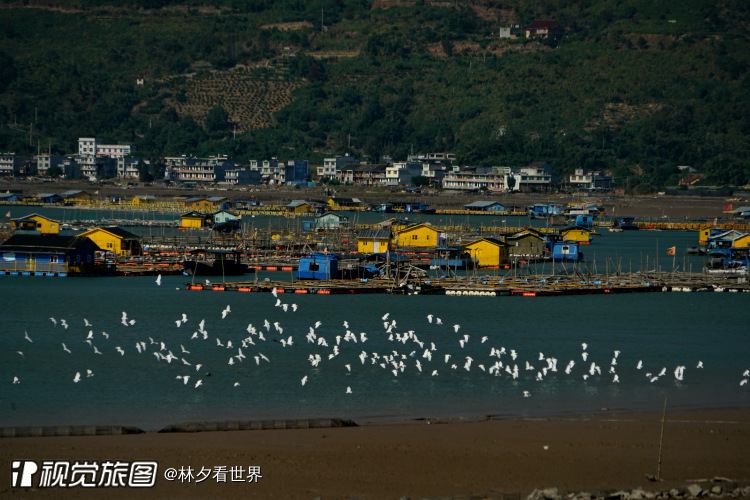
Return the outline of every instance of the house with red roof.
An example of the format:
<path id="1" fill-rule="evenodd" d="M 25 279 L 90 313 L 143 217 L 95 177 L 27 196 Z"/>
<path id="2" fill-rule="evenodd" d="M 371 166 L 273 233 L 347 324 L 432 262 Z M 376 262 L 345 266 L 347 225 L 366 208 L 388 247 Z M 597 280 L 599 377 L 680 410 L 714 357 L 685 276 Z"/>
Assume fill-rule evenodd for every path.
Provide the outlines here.
<path id="1" fill-rule="evenodd" d="M 558 24 L 556 19 L 535 19 L 531 24 L 522 28 L 526 38 L 538 38 L 556 40 L 560 39 L 565 35 L 566 28 Z"/>

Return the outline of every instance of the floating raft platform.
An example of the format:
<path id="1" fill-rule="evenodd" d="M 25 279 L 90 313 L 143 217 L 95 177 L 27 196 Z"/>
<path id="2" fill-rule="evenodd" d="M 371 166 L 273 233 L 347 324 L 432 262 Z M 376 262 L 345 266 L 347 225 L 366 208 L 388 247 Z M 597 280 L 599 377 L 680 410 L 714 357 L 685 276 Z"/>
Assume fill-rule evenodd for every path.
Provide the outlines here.
<path id="1" fill-rule="evenodd" d="M 116 276 L 145 276 L 168 275 L 174 275 L 183 274 L 183 268 L 182 264 L 172 263 L 160 263 L 146 264 L 131 262 L 126 263 L 116 263 Z"/>
<path id="2" fill-rule="evenodd" d="M 245 292 L 271 292 L 293 294 L 308 294 L 325 295 L 383 293 L 413 295 L 484 296 L 488 297 L 505 296 L 517 296 L 526 297 L 606 294 L 668 292 L 671 288 L 658 284 L 645 283 L 639 284 L 583 283 L 571 284 L 504 282 L 475 282 L 471 283 L 445 280 L 426 281 L 398 286 L 391 281 L 380 280 L 354 281 L 332 281 L 259 282 L 209 283 L 188 283 L 185 290 L 196 291 Z"/>
<path id="3" fill-rule="evenodd" d="M 644 276 L 637 274 L 617 277 L 602 275 L 593 275 L 588 279 L 571 276 L 556 276 L 544 278 L 538 276 L 493 278 L 447 278 L 425 279 L 397 283 L 392 280 L 372 279 L 350 280 L 313 280 L 234 282 L 228 283 L 194 282 L 185 284 L 187 290 L 206 291 L 267 292 L 322 295 L 383 293 L 411 295 L 483 296 L 487 297 L 508 296 L 534 297 L 549 296 L 669 292 L 750 292 L 750 283 L 745 279 L 734 279 L 716 278 L 702 274 L 671 274 L 660 276 Z"/>
<path id="4" fill-rule="evenodd" d="M 392 282 L 375 283 L 371 282 L 347 281 L 316 281 L 274 282 L 244 282 L 222 283 L 187 283 L 185 289 L 195 291 L 211 291 L 258 292 L 268 292 L 302 294 L 318 294 L 322 295 L 341 294 L 388 293 L 392 286 Z"/>
<path id="5" fill-rule="evenodd" d="M 293 264 L 249 264 L 248 267 L 251 271 L 290 271 L 290 272 L 298 270 L 298 263 Z"/>

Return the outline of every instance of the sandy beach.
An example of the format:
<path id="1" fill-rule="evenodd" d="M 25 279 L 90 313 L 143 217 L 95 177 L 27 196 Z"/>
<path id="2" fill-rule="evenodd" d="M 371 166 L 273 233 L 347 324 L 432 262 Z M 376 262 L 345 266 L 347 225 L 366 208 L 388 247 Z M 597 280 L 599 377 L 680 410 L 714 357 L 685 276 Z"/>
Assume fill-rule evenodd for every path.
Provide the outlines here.
<path id="1" fill-rule="evenodd" d="M 0 457 L 4 478 L 0 486 L 2 498 L 102 498 L 132 498 L 140 494 L 152 498 L 379 499 L 452 497 L 525 498 L 532 490 L 555 487 L 562 492 L 588 491 L 598 495 L 640 487 L 652 491 L 665 491 L 701 480 L 722 477 L 734 482 L 703 484 L 704 490 L 721 483 L 726 490 L 750 480 L 750 413 L 746 408 L 668 413 L 664 427 L 660 482 L 650 481 L 646 475 L 657 475 L 662 412 L 643 414 L 605 412 L 585 417 L 440 422 L 426 420 L 340 428 L 244 431 L 66 437 L 0 438 Z M 10 461 L 19 460 L 117 461 L 155 460 L 160 465 L 155 487 L 146 489 L 130 488 L 87 489 L 83 488 L 10 488 Z M 259 465 L 261 478 L 254 482 L 219 482 L 212 473 L 220 466 L 246 468 Z M 200 483 L 165 480 L 164 473 L 169 468 L 193 468 L 195 477 L 201 469 L 213 472 Z"/>

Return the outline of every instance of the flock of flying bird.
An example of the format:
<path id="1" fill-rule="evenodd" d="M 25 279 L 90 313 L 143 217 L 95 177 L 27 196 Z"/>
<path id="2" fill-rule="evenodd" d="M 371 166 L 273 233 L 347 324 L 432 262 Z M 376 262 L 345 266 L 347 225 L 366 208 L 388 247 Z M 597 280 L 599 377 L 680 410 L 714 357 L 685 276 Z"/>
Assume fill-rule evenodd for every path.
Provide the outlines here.
<path id="1" fill-rule="evenodd" d="M 364 332 L 354 333 L 347 321 L 343 322 L 341 332 L 334 332 L 318 320 L 303 334 L 299 331 L 289 334 L 279 321 L 264 320 L 262 325 L 248 324 L 244 332 L 233 339 L 211 335 L 206 328 L 206 319 L 200 319 L 194 332 L 183 335 L 182 343 L 155 339 L 150 336 L 127 346 L 124 341 L 132 342 L 133 337 L 117 333 L 118 342 L 110 341 L 110 334 L 104 331 L 95 334 L 93 324 L 83 317 L 85 337 L 64 336 L 60 343 L 60 351 L 72 356 L 75 350 L 85 348 L 97 356 L 112 352 L 122 357 L 129 351 L 153 357 L 155 362 L 173 364 L 177 367 L 176 383 L 198 389 L 211 374 L 206 368 L 206 362 L 197 362 L 191 355 L 191 349 L 201 353 L 206 344 L 196 345 L 196 342 L 210 342 L 209 347 L 226 351 L 226 364 L 231 366 L 253 361 L 257 367 L 271 362 L 272 358 L 260 351 L 261 347 L 267 352 L 278 347 L 293 349 L 300 344 L 307 345 L 305 352 L 310 371 L 298 380 L 302 387 L 312 380 L 326 362 L 339 358 L 348 374 L 358 367 L 379 369 L 395 379 L 408 371 L 434 377 L 446 373 L 480 371 L 488 376 L 503 377 L 524 382 L 539 382 L 559 372 L 585 380 L 596 379 L 620 383 L 620 375 L 617 371 L 620 350 L 613 350 L 609 364 L 600 365 L 590 357 L 587 343 L 581 343 L 581 352 L 558 369 L 558 359 L 540 352 L 522 361 L 516 349 L 489 345 L 489 335 L 476 338 L 469 334 L 460 332 L 461 326 L 455 323 L 440 334 L 443 343 L 447 335 L 452 347 L 439 349 L 434 340 L 421 339 L 414 330 L 399 331 L 396 320 L 386 313 L 381 316 L 383 330 L 378 335 L 389 342 L 388 348 L 379 352 L 365 349 L 371 334 Z M 672 369 L 663 366 L 655 370 L 647 370 L 641 360 L 634 366 L 650 384 L 671 376 L 678 382 L 684 379 L 686 366 L 680 364 Z M 273 288 L 274 306 L 285 313 L 298 311 L 297 304 L 284 303 Z M 83 368 L 70 375 L 70 380 L 76 384 L 96 375 L 91 368 Z M 185 327 L 191 320 L 184 313 L 174 321 L 175 328 L 189 330 Z M 64 319 L 48 318 L 55 327 L 66 331 L 72 326 Z M 425 320 L 433 329 L 443 325 L 441 318 L 429 313 Z M 137 322 L 123 311 L 120 324 L 127 328 L 133 328 Z M 486 357 L 474 360 L 467 347 L 476 343 L 471 352 L 487 352 Z M 217 316 L 223 321 L 232 313 L 228 304 Z M 745 386 L 750 379 L 750 370 L 745 370 L 738 385 Z M 31 345 L 35 342 L 25 331 L 24 339 Z M 522 393 L 524 397 L 531 397 L 530 385 Z M 703 369 L 703 362 L 697 361 L 695 370 Z M 351 386 L 347 384 L 344 393 L 353 394 Z M 12 384 L 19 384 L 23 381 L 15 375 Z M 240 386 L 240 380 L 235 380 L 233 386 Z M 23 350 L 16 353 L 24 359 Z"/>

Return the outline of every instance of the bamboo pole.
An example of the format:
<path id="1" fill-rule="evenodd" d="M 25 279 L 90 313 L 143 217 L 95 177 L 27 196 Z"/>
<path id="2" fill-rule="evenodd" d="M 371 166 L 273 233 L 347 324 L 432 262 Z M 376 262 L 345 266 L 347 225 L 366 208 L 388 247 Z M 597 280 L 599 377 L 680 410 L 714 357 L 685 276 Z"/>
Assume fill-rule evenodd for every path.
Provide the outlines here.
<path id="1" fill-rule="evenodd" d="M 665 398 L 663 412 L 661 423 L 661 427 L 659 445 L 659 450 L 657 470 L 656 479 L 657 481 L 661 481 L 661 473 L 662 457 L 663 441 L 665 418 L 666 414 L 667 402 L 668 397 L 666 395 Z"/>

